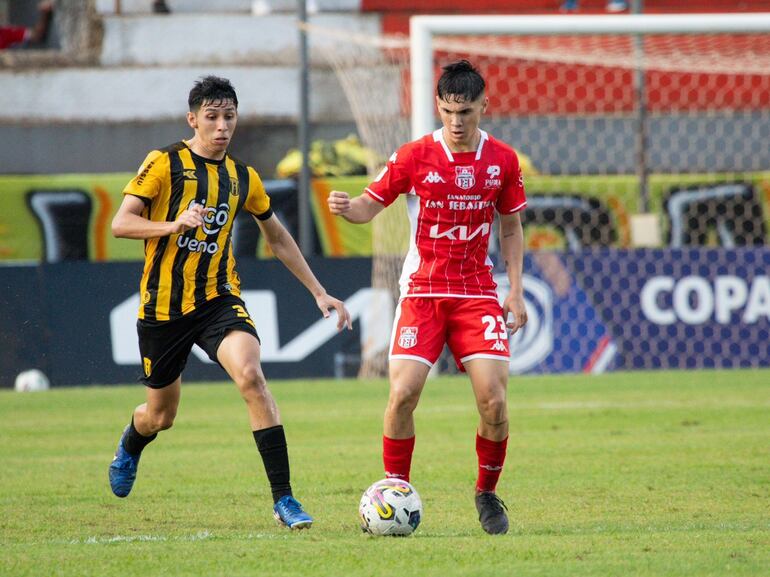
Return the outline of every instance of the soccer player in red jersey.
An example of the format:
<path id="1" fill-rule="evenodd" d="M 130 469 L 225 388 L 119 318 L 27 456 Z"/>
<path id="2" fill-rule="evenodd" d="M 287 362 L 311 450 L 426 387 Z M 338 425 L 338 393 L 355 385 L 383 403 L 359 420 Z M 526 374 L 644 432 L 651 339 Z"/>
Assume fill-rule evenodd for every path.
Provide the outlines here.
<path id="1" fill-rule="evenodd" d="M 411 226 L 410 249 L 405 259 L 401 280 L 401 297 L 395 317 L 390 350 L 390 393 L 384 419 L 383 456 L 386 475 L 408 480 L 415 437 L 413 415 L 430 369 L 447 343 L 461 369 L 469 374 L 480 416 L 476 439 L 478 462 L 476 504 L 483 529 L 490 534 L 507 533 L 508 521 L 504 505 L 495 492 L 506 454 L 508 423 L 506 394 L 509 360 L 508 337 L 527 323 L 522 281 L 524 243 L 520 212 L 527 204 L 516 151 L 478 128 L 488 103 L 484 80 L 472 64 L 465 60 L 445 66 L 438 82 L 436 101 L 443 127 L 399 149 L 364 193 L 352 200 L 346 192 L 332 191 L 327 201 L 331 212 L 353 223 L 367 223 L 404 193 Z M 500 306 L 491 272 L 488 245 L 495 212 L 499 214 L 501 251 L 511 288 Z"/>

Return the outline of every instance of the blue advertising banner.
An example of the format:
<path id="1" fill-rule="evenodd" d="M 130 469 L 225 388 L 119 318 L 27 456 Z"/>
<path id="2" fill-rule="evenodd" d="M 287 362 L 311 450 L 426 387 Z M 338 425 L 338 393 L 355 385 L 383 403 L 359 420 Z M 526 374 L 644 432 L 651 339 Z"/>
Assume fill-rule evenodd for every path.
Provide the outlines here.
<path id="1" fill-rule="evenodd" d="M 732 249 L 689 249 L 585 250 L 573 252 L 542 252 L 528 255 L 525 261 L 525 291 L 530 321 L 523 331 L 511 338 L 511 373 L 573 372 L 578 371 L 598 373 L 609 370 L 717 368 L 770 366 L 770 250 L 763 247 Z M 505 275 L 497 275 L 500 295 L 508 289 Z"/>
<path id="2" fill-rule="evenodd" d="M 599 373 L 611 370 L 770 367 L 770 248 L 686 249 L 539 251 L 526 255 L 524 284 L 529 323 L 510 339 L 510 372 L 531 374 L 576 372 Z M 4 267 L 0 276 L 0 386 L 9 387 L 18 373 L 32 367 L 46 372 L 54 386 L 132 382 L 140 376 L 141 368 L 135 328 L 141 263 L 94 263 L 84 262 Z M 310 263 L 329 292 L 344 299 L 354 321 L 354 330 L 337 334 L 334 321 L 323 319 L 309 294 L 278 261 L 241 260 L 242 296 L 262 338 L 262 359 L 268 378 L 354 376 L 362 359 L 386 354 L 395 306 L 387 290 L 371 288 L 371 259 L 317 259 Z M 187 381 L 225 379 L 225 373 L 202 352 L 194 347 L 183 378 Z M 495 274 L 501 299 L 508 291 L 506 275 Z"/>
<path id="3" fill-rule="evenodd" d="M 566 264 L 573 271 L 577 283 L 588 296 L 617 348 L 615 367 L 620 369 L 757 367 L 770 365 L 770 250 L 763 248 L 741 248 L 737 249 L 679 249 L 622 251 L 602 250 L 563 255 Z"/>
<path id="4" fill-rule="evenodd" d="M 40 369 L 49 377 L 52 386 L 124 383 L 137 382 L 142 373 L 136 328 L 142 263 L 92 263 L 84 261 L 30 266 L 0 267 L 0 387 L 13 387 L 16 375 L 25 369 Z M 280 262 L 245 259 L 238 261 L 244 299 L 262 340 L 262 361 L 268 378 L 291 378 L 332 376 L 339 373 L 350 374 L 351 368 L 340 364 L 340 355 L 379 354 L 387 344 L 393 308 L 381 303 L 384 291 L 370 290 L 371 259 L 310 259 L 310 264 L 329 293 L 344 299 L 355 323 L 354 330 L 337 332 L 335 318 L 324 319 L 313 298 Z M 199 348 L 194 347 L 183 376 L 185 382 L 228 379 L 226 373 Z M 375 343 L 363 351 L 362 343 Z"/>

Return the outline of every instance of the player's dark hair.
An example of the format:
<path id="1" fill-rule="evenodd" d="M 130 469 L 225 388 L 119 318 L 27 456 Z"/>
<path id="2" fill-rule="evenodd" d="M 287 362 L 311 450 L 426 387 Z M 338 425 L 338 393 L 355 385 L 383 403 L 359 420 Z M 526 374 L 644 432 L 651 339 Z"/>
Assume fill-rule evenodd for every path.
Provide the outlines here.
<path id="1" fill-rule="evenodd" d="M 442 68 L 443 72 L 437 83 L 437 94 L 440 99 L 447 101 L 453 101 L 468 102 L 475 101 L 484 91 L 486 85 L 484 79 L 476 68 L 467 60 L 463 59 L 449 64 Z"/>
<path id="2" fill-rule="evenodd" d="M 204 103 L 208 103 L 227 100 L 231 100 L 237 109 L 238 102 L 235 90 L 228 79 L 211 75 L 202 78 L 195 83 L 189 94 L 188 101 L 190 112 L 196 112 Z"/>

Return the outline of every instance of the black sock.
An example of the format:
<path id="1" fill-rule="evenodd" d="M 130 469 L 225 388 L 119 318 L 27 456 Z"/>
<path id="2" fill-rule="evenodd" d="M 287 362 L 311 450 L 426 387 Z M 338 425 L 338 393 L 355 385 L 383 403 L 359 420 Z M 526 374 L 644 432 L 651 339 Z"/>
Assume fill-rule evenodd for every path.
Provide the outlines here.
<path id="1" fill-rule="evenodd" d="M 152 441 L 157 437 L 157 433 L 153 434 L 150 436 L 143 436 L 137 431 L 134 425 L 133 417 L 123 444 L 125 449 L 129 454 L 136 455 L 140 454 L 146 445 Z"/>
<path id="2" fill-rule="evenodd" d="M 287 445 L 284 430 L 280 425 L 252 432 L 262 459 L 271 488 L 274 503 L 286 495 L 292 495 L 290 483 L 290 472 Z"/>

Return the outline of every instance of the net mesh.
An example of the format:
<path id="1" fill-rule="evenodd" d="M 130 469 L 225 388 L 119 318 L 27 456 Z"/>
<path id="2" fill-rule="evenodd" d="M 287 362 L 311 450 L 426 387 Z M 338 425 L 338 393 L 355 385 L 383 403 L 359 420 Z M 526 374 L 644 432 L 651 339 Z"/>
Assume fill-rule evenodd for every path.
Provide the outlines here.
<path id="1" fill-rule="evenodd" d="M 598 35 L 584 36 L 491 36 L 433 37 L 434 73 L 438 77 L 441 65 L 467 57 L 485 77 L 490 104 L 481 126 L 516 149 L 522 160 L 529 203 L 523 218 L 528 249 L 580 251 L 587 248 L 756 246 L 766 244 L 770 208 L 770 34 Z M 405 37 L 371 37 L 313 29 L 325 37 L 324 52 L 335 69 L 353 110 L 362 140 L 384 159 L 410 138 L 409 44 Z M 374 286 L 389 288 L 396 299 L 401 262 L 407 247 L 408 229 L 405 210 L 389 209 L 374 220 Z M 364 375 L 383 373 L 387 362 L 383 356 L 363 366 Z"/>

